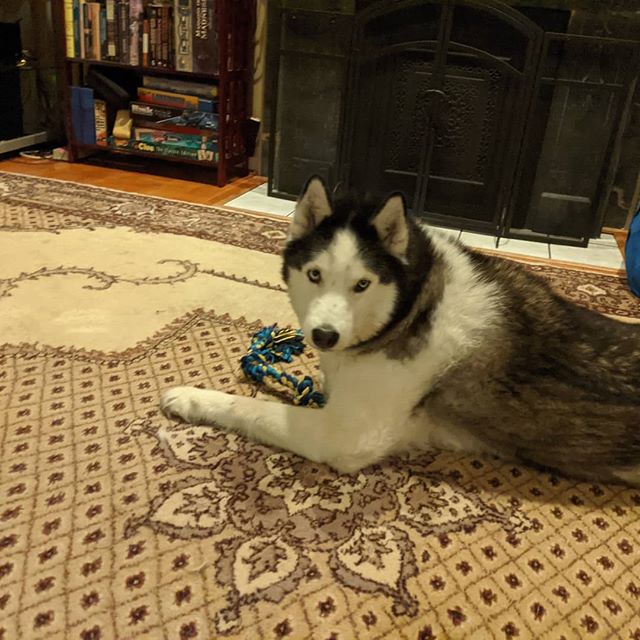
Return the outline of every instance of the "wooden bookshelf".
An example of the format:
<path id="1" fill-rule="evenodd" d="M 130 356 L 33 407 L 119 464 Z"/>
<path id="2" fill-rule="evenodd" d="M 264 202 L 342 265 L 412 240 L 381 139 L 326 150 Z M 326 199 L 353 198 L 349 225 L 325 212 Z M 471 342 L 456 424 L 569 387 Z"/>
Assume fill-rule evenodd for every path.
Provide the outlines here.
<path id="1" fill-rule="evenodd" d="M 248 167 L 244 125 L 250 116 L 249 105 L 252 76 L 253 42 L 255 23 L 255 0 L 216 0 L 216 15 L 219 73 L 197 73 L 166 68 L 135 65 L 109 60 L 98 60 L 66 56 L 64 0 L 55 0 L 52 4 L 60 87 L 70 162 L 90 161 L 94 163 L 102 157 L 113 155 L 121 160 L 129 155 L 132 159 L 132 170 L 139 171 L 141 159 L 150 158 L 149 173 L 156 173 L 155 168 L 159 163 L 165 165 L 161 174 L 171 173 L 170 166 L 196 165 L 206 170 L 212 181 L 223 187 L 233 175 L 247 175 Z M 116 73 L 127 79 L 127 86 L 141 85 L 143 75 L 209 82 L 218 86 L 217 98 L 219 122 L 217 134 L 218 158 L 217 162 L 179 157 L 168 157 L 138 150 L 108 146 L 80 144 L 74 137 L 71 114 L 71 85 L 83 84 L 87 73 L 93 67 L 106 73 Z M 130 94 L 131 99 L 135 100 L 137 96 Z M 175 173 L 183 176 L 184 170 Z"/>
<path id="2" fill-rule="evenodd" d="M 198 80 L 219 80 L 220 75 L 218 73 L 214 74 L 191 72 L 165 68 L 144 66 L 140 65 L 132 65 L 109 60 L 95 60 L 76 57 L 72 58 L 66 57 L 65 60 L 68 63 L 87 64 L 98 67 L 108 67 L 134 71 L 148 75 L 156 75 Z"/>

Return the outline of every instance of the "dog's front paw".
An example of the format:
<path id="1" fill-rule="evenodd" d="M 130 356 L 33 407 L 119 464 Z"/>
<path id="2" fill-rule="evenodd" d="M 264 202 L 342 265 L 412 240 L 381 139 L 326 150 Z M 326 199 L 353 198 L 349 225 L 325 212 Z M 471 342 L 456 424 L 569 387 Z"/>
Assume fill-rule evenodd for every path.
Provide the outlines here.
<path id="1" fill-rule="evenodd" d="M 178 418 L 188 423 L 196 423 L 203 418 L 202 396 L 203 390 L 194 387 L 184 386 L 172 388 L 162 394 L 160 401 L 160 405 L 161 409 L 166 416 L 172 418 Z"/>

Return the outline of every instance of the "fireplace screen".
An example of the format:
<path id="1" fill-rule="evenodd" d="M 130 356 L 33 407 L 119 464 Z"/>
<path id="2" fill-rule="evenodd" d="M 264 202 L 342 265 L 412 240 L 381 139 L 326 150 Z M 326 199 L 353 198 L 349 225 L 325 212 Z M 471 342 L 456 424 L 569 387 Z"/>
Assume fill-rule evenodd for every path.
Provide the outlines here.
<path id="1" fill-rule="evenodd" d="M 496 1 L 384 0 L 357 4 L 354 11 L 332 12 L 280 7 L 271 14 L 271 134 L 270 193 L 293 198 L 308 175 L 318 173 L 337 189 L 379 195 L 395 190 L 405 191 L 414 213 L 438 224 L 502 235 L 582 245 L 599 232 L 613 182 L 622 127 L 628 114 L 638 71 L 638 45 L 636 41 L 568 34 L 571 13 L 562 10 L 518 9 Z"/>

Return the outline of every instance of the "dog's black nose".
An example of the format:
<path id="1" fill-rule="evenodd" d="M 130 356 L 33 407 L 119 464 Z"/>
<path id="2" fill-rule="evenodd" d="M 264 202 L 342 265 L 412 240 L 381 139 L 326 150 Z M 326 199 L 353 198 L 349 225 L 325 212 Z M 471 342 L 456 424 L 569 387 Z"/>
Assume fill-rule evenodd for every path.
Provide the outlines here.
<path id="1" fill-rule="evenodd" d="M 326 326 L 322 326 L 312 330 L 312 338 L 315 345 L 320 349 L 329 349 L 336 345 L 339 339 L 339 334 L 333 328 Z"/>

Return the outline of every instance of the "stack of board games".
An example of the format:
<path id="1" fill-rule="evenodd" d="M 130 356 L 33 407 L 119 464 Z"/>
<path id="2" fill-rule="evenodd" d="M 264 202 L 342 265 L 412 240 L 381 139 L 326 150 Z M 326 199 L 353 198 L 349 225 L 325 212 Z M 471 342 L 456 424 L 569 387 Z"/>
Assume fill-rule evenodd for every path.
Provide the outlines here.
<path id="1" fill-rule="evenodd" d="M 184 158 L 201 161 L 216 162 L 218 158 L 217 136 L 219 121 L 216 102 L 217 86 L 199 83 L 144 76 L 143 86 L 138 88 L 137 100 L 130 102 L 130 110 L 132 121 L 131 137 L 127 140 L 113 140 L 112 144 L 117 147 L 124 147 L 165 157 Z"/>

